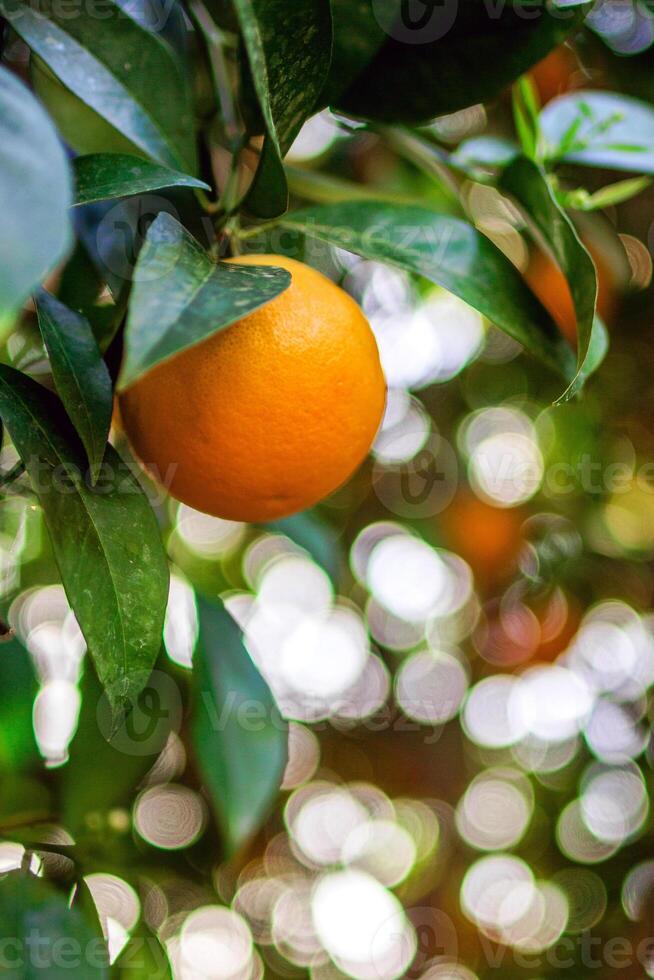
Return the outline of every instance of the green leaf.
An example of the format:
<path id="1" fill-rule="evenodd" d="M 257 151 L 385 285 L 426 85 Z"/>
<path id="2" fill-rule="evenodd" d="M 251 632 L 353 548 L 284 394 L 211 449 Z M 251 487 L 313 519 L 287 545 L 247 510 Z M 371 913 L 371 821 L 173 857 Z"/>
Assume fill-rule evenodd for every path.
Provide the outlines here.
<path id="1" fill-rule="evenodd" d="M 52 373 L 59 396 L 85 448 L 90 466 L 91 480 L 95 484 L 101 468 L 110 427 L 113 407 L 113 393 L 110 375 L 88 321 L 85 317 L 71 310 L 44 290 L 40 290 L 36 299 L 38 322 L 49 357 Z"/>
<path id="2" fill-rule="evenodd" d="M 525 157 L 518 157 L 504 172 L 500 181 L 500 188 L 514 198 L 534 224 L 568 282 L 576 313 L 577 323 L 577 373 L 561 400 L 568 400 L 581 386 L 587 375 L 588 367 L 587 360 L 591 343 L 597 296 L 597 275 L 592 258 L 580 240 L 572 223 L 558 203 L 545 174 L 539 165 Z"/>
<path id="3" fill-rule="evenodd" d="M 76 205 L 139 194 L 163 188 L 182 187 L 192 187 L 210 190 L 210 186 L 203 181 L 187 175 L 127 154 L 111 153 L 100 153 L 77 157 L 73 162 L 76 188 Z"/>
<path id="4" fill-rule="evenodd" d="M 17 771 L 23 770 L 37 762 L 40 757 L 34 733 L 33 718 L 33 704 L 38 690 L 38 686 L 30 655 L 16 638 L 0 643 L 0 689 L 3 693 L 0 703 L 0 769 L 5 775 L 12 770 Z"/>
<path id="5" fill-rule="evenodd" d="M 574 375 L 574 357 L 548 313 L 527 287 L 519 273 L 494 244 L 471 225 L 457 218 L 428 211 L 422 207 L 409 205 L 399 206 L 376 202 L 349 202 L 313 207 L 290 213 L 279 221 L 284 227 L 381 262 L 385 262 L 423 276 L 463 299 L 546 363 L 569 379 Z"/>
<path id="6" fill-rule="evenodd" d="M 623 171 L 633 171 L 645 174 L 654 174 L 654 108 L 646 103 L 618 93 L 595 91 L 580 91 L 564 95 L 550 102 L 541 113 L 541 129 L 547 141 L 547 154 L 549 162 L 568 162 Z"/>
<path id="7" fill-rule="evenodd" d="M 26 0 L 0 0 L 0 11 L 29 46 L 67 87 L 148 156 L 167 166 L 195 173 L 196 157 L 192 105 L 188 85 L 179 63 L 172 50 L 158 35 L 137 23 L 121 5 L 110 0 L 89 0 L 72 15 L 55 0 L 41 0 L 37 10 Z"/>
<path id="8" fill-rule="evenodd" d="M 403 0 L 369 0 L 375 18 L 388 36 L 377 54 L 357 76 L 344 95 L 335 102 L 337 108 L 355 116 L 386 122 L 421 122 L 495 98 L 502 89 L 543 58 L 583 21 L 588 6 L 553 10 L 544 4 L 487 4 L 475 1 L 416 4 L 414 9 Z M 340 30 L 337 23 L 335 49 L 338 53 L 344 43 L 352 48 L 351 30 L 357 30 L 345 20 Z M 364 20 L 362 30 L 370 31 Z"/>
<path id="9" fill-rule="evenodd" d="M 331 65 L 328 77 L 320 99 L 321 104 L 328 105 L 336 103 L 377 53 L 388 36 L 373 10 L 370 0 L 331 0 L 331 6 L 334 40 Z"/>
<path id="10" fill-rule="evenodd" d="M 343 553 L 339 543 L 337 531 L 311 510 L 264 525 L 266 530 L 283 534 L 311 555 L 315 562 L 327 572 L 334 583 L 338 580 L 338 576 L 343 564 Z"/>
<path id="11" fill-rule="evenodd" d="M 130 938 L 113 967 L 112 976 L 117 980 L 171 980 L 172 974 L 169 959 L 163 947 L 155 934 L 142 921 Z"/>
<path id="12" fill-rule="evenodd" d="M 192 725 L 192 739 L 200 771 L 224 836 L 228 853 L 232 854 L 259 829 L 277 795 L 285 767 L 287 754 L 287 725 L 280 717 L 271 693 L 243 645 L 240 630 L 222 604 L 210 604 L 202 599 L 199 603 L 200 639 L 194 662 L 195 703 Z"/>
<path id="13" fill-rule="evenodd" d="M 598 210 L 619 204 L 631 199 L 646 190 L 652 183 L 652 177 L 635 177 L 615 182 L 591 193 L 582 188 L 570 191 L 559 191 L 558 198 L 564 207 L 587 212 Z"/>
<path id="14" fill-rule="evenodd" d="M 512 98 L 514 120 L 516 128 L 524 154 L 533 159 L 537 159 L 541 141 L 538 96 L 534 82 L 526 75 L 519 79 L 513 87 Z"/>
<path id="15" fill-rule="evenodd" d="M 0 364 L 0 414 L 27 469 L 42 506 L 65 591 L 78 620 L 103 685 L 117 713 L 144 688 L 159 650 L 168 593 L 168 569 L 156 518 L 133 473 L 112 448 L 108 446 L 102 473 L 95 490 L 87 486 L 87 465 L 83 448 L 57 397 L 15 369 Z"/>
<path id="16" fill-rule="evenodd" d="M 289 191 L 284 168 L 281 157 L 270 135 L 266 135 L 264 141 L 255 174 L 243 202 L 243 208 L 254 216 L 265 220 L 272 219 L 286 212 L 289 201 Z"/>
<path id="17" fill-rule="evenodd" d="M 511 140 L 502 137 L 486 136 L 478 136 L 463 141 L 449 159 L 449 164 L 467 172 L 477 167 L 482 168 L 501 169 L 513 160 L 520 152 L 519 147 Z"/>
<path id="18" fill-rule="evenodd" d="M 331 48 L 331 18 L 328 0 L 296 0 L 290 8 L 287 0 L 234 0 L 235 7 L 267 136 L 259 165 L 265 172 L 258 175 L 248 195 L 247 207 L 260 217 L 274 217 L 286 209 L 288 198 L 281 161 L 307 117 L 313 112 L 329 71 Z"/>
<path id="19" fill-rule="evenodd" d="M 87 818 L 92 814 L 104 815 L 115 807 L 130 808 L 139 786 L 165 746 L 170 731 L 181 723 L 181 696 L 175 681 L 161 670 L 155 670 L 132 705 L 132 709 L 115 731 L 112 726 L 111 707 L 94 671 L 87 664 L 82 683 L 82 701 L 76 733 L 70 746 L 68 762 L 57 771 L 61 799 L 60 808 L 64 825 L 77 838 L 82 830 L 88 829 Z M 87 777 L 90 772 L 95 773 L 92 781 Z"/>
<path id="20" fill-rule="evenodd" d="M 136 266 L 125 338 L 125 358 L 119 381 L 119 388 L 125 388 L 157 364 L 188 348 L 230 325 L 276 297 L 290 285 L 290 273 L 271 267 L 242 266 L 223 263 L 216 265 L 186 229 L 167 213 L 161 213 L 150 227 Z"/>
<path id="21" fill-rule="evenodd" d="M 14 980 L 36 980 L 47 976 L 48 980 L 68 980 L 74 974 L 93 980 L 109 977 L 108 954 L 105 942 L 99 938 L 93 924 L 88 921 L 81 908 L 69 905 L 66 896 L 45 881 L 30 874 L 13 872 L 0 879 L 0 936 L 11 939 L 5 950 L 3 971 Z"/>
<path id="22" fill-rule="evenodd" d="M 26 87 L 5 68 L 0 66 L 0 171 L 2 175 L 0 186 L 0 212 L 2 216 L 0 235 L 0 330 L 9 324 L 31 292 L 64 255 L 71 244 L 70 220 L 68 210 L 72 202 L 72 182 L 65 154 L 51 121 Z"/>

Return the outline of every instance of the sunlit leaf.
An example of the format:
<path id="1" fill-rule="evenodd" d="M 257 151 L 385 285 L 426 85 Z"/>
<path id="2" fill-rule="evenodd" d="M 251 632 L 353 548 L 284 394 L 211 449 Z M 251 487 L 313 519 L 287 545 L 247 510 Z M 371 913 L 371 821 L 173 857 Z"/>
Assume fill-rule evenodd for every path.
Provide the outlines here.
<path id="1" fill-rule="evenodd" d="M 577 319 L 577 374 L 565 393 L 564 398 L 570 398 L 576 392 L 587 375 L 589 350 L 593 361 L 597 360 L 598 346 L 605 346 L 600 340 L 603 327 L 597 326 L 598 336 L 595 341 L 594 350 L 590 352 L 597 295 L 597 276 L 593 260 L 577 234 L 573 224 L 558 203 L 544 173 L 538 164 L 524 157 L 518 157 L 503 173 L 500 183 L 502 189 L 512 195 L 533 222 L 552 253 L 556 262 L 568 281 Z"/>
<path id="2" fill-rule="evenodd" d="M 110 0 L 90 0 L 71 17 L 68 11 L 54 0 L 43 0 L 36 9 L 26 0 L 0 0 L 0 10 L 21 37 L 67 87 L 148 156 L 165 165 L 193 173 L 196 165 L 193 116 L 188 84 L 172 49 L 153 31 L 146 29 L 130 16 L 128 8 Z"/>
<path id="3" fill-rule="evenodd" d="M 588 166 L 650 174 L 654 174 L 654 108 L 642 101 L 618 93 L 598 91 L 578 91 L 563 95 L 549 103 L 541 113 L 541 127 L 548 144 L 547 153 L 549 160 L 578 163 Z"/>
<path id="4" fill-rule="evenodd" d="M 362 255 L 369 259 L 387 263 L 424 276 L 461 298 L 522 344 L 532 353 L 569 379 L 574 369 L 574 358 L 548 313 L 530 291 L 515 268 L 493 243 L 471 225 L 457 218 L 432 212 L 417 206 L 362 201 L 313 207 L 290 213 L 280 220 L 284 227 Z"/>
<path id="5" fill-rule="evenodd" d="M 66 593 L 74 610 L 99 675 L 114 708 L 119 712 L 146 684 L 159 650 L 168 591 L 168 569 L 156 518 L 134 475 L 113 449 L 108 447 L 98 487 L 90 489 L 84 450 L 57 397 L 16 370 L 0 364 L 0 414 L 25 465 L 41 503 Z"/>
<path id="6" fill-rule="evenodd" d="M 200 638 L 194 661 L 195 706 L 192 727 L 192 738 L 199 767 L 223 834 L 228 852 L 232 853 L 258 830 L 276 797 L 281 781 L 287 757 L 287 726 L 281 719 L 270 691 L 243 645 L 240 630 L 222 604 L 199 601 Z"/>

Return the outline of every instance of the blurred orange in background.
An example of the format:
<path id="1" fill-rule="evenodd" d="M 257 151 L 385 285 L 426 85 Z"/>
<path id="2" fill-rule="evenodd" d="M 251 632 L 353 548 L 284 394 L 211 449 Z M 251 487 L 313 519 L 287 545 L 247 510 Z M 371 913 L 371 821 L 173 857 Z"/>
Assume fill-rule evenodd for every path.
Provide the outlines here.
<path id="1" fill-rule="evenodd" d="M 459 494 L 441 517 L 441 529 L 446 546 L 463 557 L 470 566 L 481 585 L 488 585 L 514 569 L 523 542 L 522 525 L 526 515 L 522 510 L 515 508 L 506 509 L 493 506 L 480 499 L 471 492 L 467 491 Z"/>
<path id="2" fill-rule="evenodd" d="M 575 309 L 566 278 L 551 257 L 541 249 L 533 249 L 525 275 L 526 281 L 557 323 L 566 339 L 574 346 L 577 340 L 577 329 Z M 597 311 L 606 324 L 610 324 L 615 315 L 618 306 L 620 285 L 618 273 L 598 248 L 585 241 L 586 246 L 592 257 L 598 273 L 598 292 Z"/>
<path id="3" fill-rule="evenodd" d="M 583 78 L 578 59 L 574 51 L 567 45 L 561 45 L 531 69 L 529 76 L 534 83 L 538 92 L 541 104 L 545 104 L 561 94 L 578 87 Z"/>

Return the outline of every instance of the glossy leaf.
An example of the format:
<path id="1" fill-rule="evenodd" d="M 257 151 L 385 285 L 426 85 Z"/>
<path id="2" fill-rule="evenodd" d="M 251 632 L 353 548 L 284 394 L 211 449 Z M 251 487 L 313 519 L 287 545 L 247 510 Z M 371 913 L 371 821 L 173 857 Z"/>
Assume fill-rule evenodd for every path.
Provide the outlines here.
<path id="1" fill-rule="evenodd" d="M 195 703 L 192 727 L 192 739 L 201 774 L 223 833 L 227 850 L 232 853 L 258 830 L 276 797 L 282 778 L 287 758 L 287 726 L 280 717 L 271 693 L 243 644 L 240 630 L 222 604 L 200 601 L 200 639 L 194 660 Z"/>
<path id="2" fill-rule="evenodd" d="M 329 105 L 336 103 L 367 66 L 388 38 L 386 31 L 375 14 L 371 0 L 331 0 L 331 8 L 334 40 L 331 66 L 320 100 L 322 104 Z"/>
<path id="3" fill-rule="evenodd" d="M 258 174 L 248 196 L 248 209 L 263 217 L 273 217 L 285 210 L 288 198 L 281 161 L 305 120 L 313 111 L 326 79 L 331 56 L 331 20 L 328 0 L 295 0 L 291 8 L 285 0 L 233 0 L 267 137 L 259 164 L 264 173 Z"/>
<path id="4" fill-rule="evenodd" d="M 556 98 L 545 107 L 540 116 L 541 128 L 547 142 L 547 156 L 550 161 L 572 162 L 589 166 L 650 174 L 654 174 L 654 108 L 642 101 L 617 93 L 597 91 L 579 91 Z"/>
<path id="5" fill-rule="evenodd" d="M 83 443 L 89 460 L 92 483 L 97 480 L 103 460 L 112 417 L 113 395 L 111 379 L 90 325 L 85 317 L 71 310 L 44 290 L 39 290 L 36 302 L 39 325 L 48 354 L 56 387 L 67 413 Z"/>
<path id="6" fill-rule="evenodd" d="M 182 187 L 192 187 L 210 190 L 209 185 L 198 179 L 127 154 L 111 153 L 100 153 L 77 157 L 73 162 L 76 190 L 76 205 L 139 194 L 163 188 Z"/>
<path id="7" fill-rule="evenodd" d="M 388 122 L 420 122 L 492 99 L 507 85 L 544 57 L 583 21 L 588 5 L 572 7 L 516 4 L 490 5 L 477 0 L 462 4 L 454 2 L 409 5 L 403 0 L 369 0 L 373 14 L 388 36 L 374 58 L 356 77 L 344 96 L 336 100 L 336 107 L 353 115 Z M 345 21 L 341 32 L 336 32 L 335 47 L 337 53 L 343 44 L 352 47 L 351 26 Z"/>
<path id="8" fill-rule="evenodd" d="M 82 909 L 76 905 L 69 907 L 67 895 L 40 878 L 20 872 L 13 872 L 0 879 L 0 936 L 11 939 L 11 944 L 6 948 L 4 972 L 14 980 L 36 980 L 45 976 L 50 980 L 67 980 L 74 974 L 93 980 L 109 977 L 108 954 L 105 942 L 99 938 L 95 925 L 88 921 Z"/>
<path id="9" fill-rule="evenodd" d="M 369 259 L 387 263 L 424 276 L 463 299 L 546 363 L 570 379 L 574 371 L 574 358 L 548 313 L 527 287 L 518 272 L 494 244 L 471 225 L 457 218 L 428 211 L 422 207 L 409 205 L 399 206 L 375 202 L 351 202 L 304 209 L 285 216 L 280 222 L 284 227 L 360 254 Z"/>
<path id="10" fill-rule="evenodd" d="M 579 375 L 585 367 L 591 343 L 597 296 L 597 276 L 593 260 L 580 239 L 570 219 L 559 205 L 543 171 L 535 162 L 520 156 L 503 173 L 499 187 L 514 198 L 535 225 L 568 282 L 577 318 L 577 374 L 564 396 L 567 400 L 579 389 L 582 379 Z"/>
<path id="11" fill-rule="evenodd" d="M 125 358 L 118 385 L 123 389 L 157 364 L 188 348 L 230 325 L 276 297 L 290 285 L 290 274 L 284 270 L 268 267 L 242 266 L 223 263 L 216 265 L 190 234 L 170 215 L 162 212 L 150 227 L 136 267 L 125 339 Z"/>
<path id="12" fill-rule="evenodd" d="M 149 157 L 165 165 L 193 173 L 196 165 L 193 117 L 189 89 L 180 65 L 171 48 L 153 31 L 147 30 L 131 17 L 125 8 L 112 0 L 90 0 L 71 17 L 68 11 L 54 0 L 43 0 L 37 10 L 26 0 L 0 0 L 0 11 L 29 46 L 67 87 Z"/>
<path id="13" fill-rule="evenodd" d="M 72 201 L 72 181 L 66 157 L 51 121 L 28 89 L 8 70 L 0 66 L 0 171 L 2 175 L 0 190 L 0 328 L 10 323 L 31 292 L 63 256 L 72 242 L 68 210 Z"/>
<path id="14" fill-rule="evenodd" d="M 117 713 L 145 686 L 160 648 L 164 614 L 168 595 L 168 570 L 156 518 L 134 475 L 113 449 L 108 446 L 101 476 L 96 489 L 89 489 L 84 449 L 55 395 L 14 369 L 0 364 L 0 414 L 26 467 L 42 506 L 63 585 L 86 640 L 100 678 Z"/>

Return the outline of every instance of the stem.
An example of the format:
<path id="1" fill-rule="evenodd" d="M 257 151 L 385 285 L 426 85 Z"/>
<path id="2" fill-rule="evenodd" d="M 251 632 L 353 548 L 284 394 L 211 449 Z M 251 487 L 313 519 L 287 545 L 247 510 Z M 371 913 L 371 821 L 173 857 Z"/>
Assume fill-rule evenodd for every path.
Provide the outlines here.
<path id="1" fill-rule="evenodd" d="M 388 126 L 379 126 L 374 128 L 395 152 L 438 181 L 449 193 L 454 201 L 460 204 L 459 184 L 447 165 L 447 157 L 445 153 L 434 145 L 428 145 L 421 139 L 406 129 Z"/>
<path id="2" fill-rule="evenodd" d="M 230 83 L 229 70 L 224 52 L 227 42 L 225 35 L 218 27 L 205 6 L 202 0 L 190 0 L 188 8 L 190 16 L 205 42 L 214 89 L 221 116 L 222 126 L 228 147 L 233 151 L 242 142 L 243 126 Z"/>

